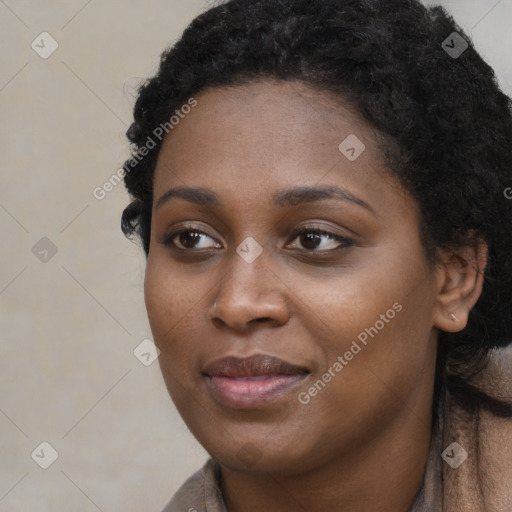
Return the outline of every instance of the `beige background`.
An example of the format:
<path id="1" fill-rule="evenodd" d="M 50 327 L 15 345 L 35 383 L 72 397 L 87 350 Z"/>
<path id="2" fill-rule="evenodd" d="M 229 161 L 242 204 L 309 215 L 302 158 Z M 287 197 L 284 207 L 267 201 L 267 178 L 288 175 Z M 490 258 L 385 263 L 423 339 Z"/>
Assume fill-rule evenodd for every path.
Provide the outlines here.
<path id="1" fill-rule="evenodd" d="M 0 512 L 72 510 L 76 512 L 160 511 L 185 478 L 202 465 L 207 455 L 184 426 L 166 393 L 157 363 L 146 367 L 132 353 L 144 338 L 151 338 L 143 301 L 144 256 L 140 248 L 126 240 L 119 229 L 120 214 L 128 199 L 121 184 L 99 201 L 91 192 L 104 183 L 129 155 L 124 134 L 131 120 L 133 77 L 145 77 L 155 72 L 160 53 L 208 3 L 204 0 L 101 1 L 97 0 L 50 1 L 0 0 L 0 36 L 2 44 L 2 64 L 0 74 L 0 137 L 2 152 L 2 185 L 0 189 L 0 228 L 2 235 L 0 258 Z M 478 49 L 497 71 L 504 91 L 512 95 L 512 0 L 455 0 L 442 2 L 472 36 Z M 44 60 L 30 46 L 42 31 L 48 31 L 60 46 L 51 56 Z M 58 459 L 47 469 L 40 468 L 30 455 L 45 440 L 58 452 Z M 54 256 L 31 250 L 44 236 L 58 249 Z M 49 449 L 36 450 L 35 460 L 48 460 Z M 38 251 L 50 248 L 44 240 Z"/>

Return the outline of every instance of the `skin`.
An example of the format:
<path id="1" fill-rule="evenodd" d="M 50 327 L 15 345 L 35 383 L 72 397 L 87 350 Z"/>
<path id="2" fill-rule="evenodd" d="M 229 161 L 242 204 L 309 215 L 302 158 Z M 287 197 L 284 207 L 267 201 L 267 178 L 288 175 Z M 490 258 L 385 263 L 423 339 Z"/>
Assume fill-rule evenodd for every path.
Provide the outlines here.
<path id="1" fill-rule="evenodd" d="M 430 428 L 438 329 L 455 332 L 465 327 L 468 313 L 480 295 L 486 254 L 484 245 L 458 248 L 442 254 L 441 264 L 429 266 L 419 236 L 419 213 L 416 203 L 386 169 L 375 131 L 338 98 L 296 82 L 262 81 L 243 86 L 209 89 L 197 95 L 198 106 L 169 133 L 161 149 L 155 173 L 151 239 L 145 279 L 145 299 L 151 328 L 160 353 L 159 362 L 169 394 L 193 435 L 221 465 L 223 494 L 228 512 L 293 511 L 407 512 L 421 486 L 431 438 Z M 266 353 L 312 371 L 298 387 L 268 406 L 237 411 L 213 400 L 200 368 L 207 362 L 229 355 L 241 357 Z M 307 405 L 298 400 L 350 347 L 364 329 L 374 325 L 397 302 L 403 307 Z M 341 187 L 369 205 L 372 211 L 347 200 L 328 199 L 283 208 L 273 203 L 273 194 L 286 188 L 327 185 Z M 217 193 L 221 206 L 201 206 L 176 196 L 157 207 L 158 199 L 173 187 L 201 187 Z M 350 134 L 355 134 L 367 148 L 355 161 L 349 161 L 337 147 Z M 250 265 L 235 250 L 249 236 L 258 241 L 264 252 Z M 310 240 L 293 234 L 298 228 L 318 228 L 352 240 L 352 245 L 343 245 L 326 235 Z M 173 239 L 182 250 L 162 242 L 166 235 L 187 226 L 201 236 Z"/>

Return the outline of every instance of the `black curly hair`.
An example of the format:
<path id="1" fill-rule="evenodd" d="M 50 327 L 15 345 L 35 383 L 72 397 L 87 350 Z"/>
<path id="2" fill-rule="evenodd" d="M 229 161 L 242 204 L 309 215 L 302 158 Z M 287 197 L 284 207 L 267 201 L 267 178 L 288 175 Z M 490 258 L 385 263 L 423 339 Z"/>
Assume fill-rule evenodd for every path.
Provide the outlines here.
<path id="1" fill-rule="evenodd" d="M 132 158 L 124 163 L 124 182 L 133 199 L 123 212 L 121 225 L 126 237 L 139 236 L 147 258 L 149 252 L 154 170 L 163 138 L 154 138 L 155 128 L 169 123 L 170 117 L 196 94 L 207 88 L 226 85 L 236 86 L 267 79 L 302 82 L 320 91 L 334 93 L 347 102 L 388 142 L 383 150 L 390 170 L 417 201 L 421 212 L 421 236 L 428 260 L 433 265 L 440 250 L 485 240 L 489 249 L 482 294 L 470 314 L 466 328 L 456 333 L 440 332 L 434 399 L 435 407 L 443 389 L 447 389 L 465 409 L 473 411 L 480 406 L 502 417 L 512 417 L 512 404 L 503 397 L 494 397 L 480 389 L 473 380 L 488 363 L 492 351 L 508 346 L 512 340 L 512 202 L 504 194 L 512 184 L 512 128 L 511 99 L 500 91 L 492 68 L 480 57 L 469 38 L 442 7 L 426 7 L 416 0 L 231 0 L 206 11 L 193 20 L 177 43 L 162 54 L 158 73 L 141 86 L 134 110 L 134 121 L 126 134 L 132 145 Z M 462 52 L 466 40 L 468 47 L 459 55 L 446 51 L 457 43 Z M 149 139 L 155 147 L 147 151 Z"/>

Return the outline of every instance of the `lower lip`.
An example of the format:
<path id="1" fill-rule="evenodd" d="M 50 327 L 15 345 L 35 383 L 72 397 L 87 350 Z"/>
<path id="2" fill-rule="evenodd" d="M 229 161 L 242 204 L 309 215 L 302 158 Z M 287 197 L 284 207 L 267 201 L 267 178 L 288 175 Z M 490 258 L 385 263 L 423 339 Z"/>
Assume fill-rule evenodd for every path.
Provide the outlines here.
<path id="1" fill-rule="evenodd" d="M 239 378 L 221 377 L 208 377 L 209 388 L 216 400 L 223 405 L 228 407 L 237 409 L 248 408 L 258 408 L 276 401 L 295 387 L 307 376 L 303 374 L 298 375 L 288 375 L 266 376 Z"/>

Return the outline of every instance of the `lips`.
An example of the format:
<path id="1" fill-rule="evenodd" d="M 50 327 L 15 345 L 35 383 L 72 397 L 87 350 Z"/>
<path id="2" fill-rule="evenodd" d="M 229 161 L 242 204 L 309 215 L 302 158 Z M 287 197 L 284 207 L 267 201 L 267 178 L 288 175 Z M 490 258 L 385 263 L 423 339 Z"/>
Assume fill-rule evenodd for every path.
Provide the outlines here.
<path id="1" fill-rule="evenodd" d="M 295 387 L 310 373 L 306 368 L 297 366 L 275 357 L 267 355 L 256 355 L 246 358 L 228 357 L 216 360 L 206 365 L 203 369 L 203 374 L 207 379 L 208 389 L 215 401 L 225 406 L 235 409 L 261 407 L 276 401 Z"/>
<path id="2" fill-rule="evenodd" d="M 245 358 L 228 357 L 216 360 L 206 365 L 202 373 L 210 376 L 235 378 L 254 377 L 276 375 L 295 375 L 308 373 L 307 369 L 293 365 L 275 357 L 264 355 L 256 355 L 251 357 Z"/>

